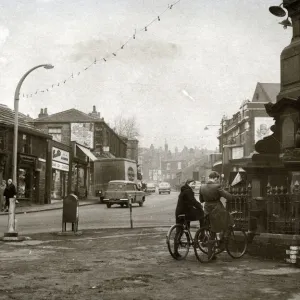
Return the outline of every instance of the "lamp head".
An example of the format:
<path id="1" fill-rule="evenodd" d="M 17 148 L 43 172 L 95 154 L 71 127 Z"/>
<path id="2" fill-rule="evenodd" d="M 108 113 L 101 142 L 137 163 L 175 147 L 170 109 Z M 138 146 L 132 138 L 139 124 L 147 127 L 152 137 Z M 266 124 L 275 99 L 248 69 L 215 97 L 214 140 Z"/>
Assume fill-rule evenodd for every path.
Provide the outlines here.
<path id="1" fill-rule="evenodd" d="M 47 64 L 45 65 L 44 66 L 45 69 L 50 69 L 54 68 L 54 66 L 50 64 Z"/>
<path id="2" fill-rule="evenodd" d="M 270 13 L 278 17 L 284 17 L 286 14 L 285 10 L 282 7 L 281 9 L 282 4 L 278 5 L 280 6 L 273 6 L 269 7 L 269 11 L 272 12 Z"/>

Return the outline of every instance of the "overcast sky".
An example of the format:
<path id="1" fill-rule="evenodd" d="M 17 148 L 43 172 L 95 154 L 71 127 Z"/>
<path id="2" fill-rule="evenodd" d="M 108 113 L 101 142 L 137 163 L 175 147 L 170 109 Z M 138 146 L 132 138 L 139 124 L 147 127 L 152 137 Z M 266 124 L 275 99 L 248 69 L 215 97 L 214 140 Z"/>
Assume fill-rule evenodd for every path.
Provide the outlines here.
<path id="1" fill-rule="evenodd" d="M 216 1 L 192 0 L 183 0 L 162 16 L 160 21 L 155 22 L 145 31 L 137 31 L 136 39 L 130 41 L 116 56 L 110 55 L 133 35 L 135 29 L 141 29 L 168 7 L 172 0 L 0 0 L 0 102 L 12 108 L 15 88 L 22 75 L 33 66 L 44 63 L 51 63 L 56 67 L 52 70 L 38 69 L 28 76 L 22 87 L 21 94 L 34 94 L 34 97 L 20 100 L 20 111 L 36 118 L 41 107 L 47 107 L 50 114 L 73 108 L 89 113 L 95 104 L 102 117 L 111 124 L 116 116 L 122 114 L 126 117 L 134 114 L 138 120 L 141 132 L 140 145 L 148 147 L 152 144 L 157 147 L 162 146 L 166 139 L 172 152 L 177 145 L 181 150 L 184 145 L 189 147 L 202 146 L 213 149 L 217 146 L 216 127 L 204 132 L 205 124 L 218 124 L 223 114 L 230 116 L 237 111 L 243 99 L 251 99 L 257 82 L 280 83 L 280 54 L 283 48 L 289 44 L 292 33 L 291 29 L 284 30 L 278 23 L 282 20 L 270 14 L 267 8 L 280 2 L 273 0 L 220 0 Z M 66 80 L 73 73 L 74 77 L 58 87 L 57 83 Z M 84 72 L 96 57 L 99 61 Z M 105 63 L 101 58 L 110 54 Z M 48 88 L 49 92 L 34 93 Z"/>

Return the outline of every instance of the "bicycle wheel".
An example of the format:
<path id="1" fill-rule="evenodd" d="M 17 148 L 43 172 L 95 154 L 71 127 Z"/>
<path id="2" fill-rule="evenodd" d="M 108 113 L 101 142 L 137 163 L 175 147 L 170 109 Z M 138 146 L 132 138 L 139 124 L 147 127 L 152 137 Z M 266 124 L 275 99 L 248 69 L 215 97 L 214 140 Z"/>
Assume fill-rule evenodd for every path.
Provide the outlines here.
<path id="1" fill-rule="evenodd" d="M 206 263 L 212 260 L 215 254 L 216 255 L 217 254 L 216 241 L 212 239 L 211 231 L 210 231 L 209 227 L 202 227 L 195 232 L 194 243 L 194 249 L 195 255 L 198 261 L 202 263 Z M 211 243 L 213 255 L 212 254 L 209 258 L 208 253 L 208 249 L 209 243 Z"/>
<path id="2" fill-rule="evenodd" d="M 245 231 L 235 231 L 231 229 L 225 243 L 228 254 L 234 259 L 242 257 L 246 252 L 248 243 L 247 238 Z"/>
<path id="3" fill-rule="evenodd" d="M 179 260 L 185 259 L 188 254 L 190 246 L 190 239 L 189 234 L 185 231 L 184 230 L 183 226 L 179 224 L 176 224 L 171 227 L 168 232 L 167 237 L 167 244 L 169 252 L 174 259 Z"/>
<path id="4" fill-rule="evenodd" d="M 201 227 L 199 230 L 198 236 L 200 236 L 196 239 L 196 234 L 195 236 L 195 240 L 196 240 L 198 244 L 199 248 L 203 253 L 207 254 L 208 252 L 207 245 L 207 241 L 210 239 L 212 239 L 212 234 L 209 227 Z M 220 246 L 219 240 L 216 240 L 215 255 L 219 254 L 225 250 L 225 246 Z"/>

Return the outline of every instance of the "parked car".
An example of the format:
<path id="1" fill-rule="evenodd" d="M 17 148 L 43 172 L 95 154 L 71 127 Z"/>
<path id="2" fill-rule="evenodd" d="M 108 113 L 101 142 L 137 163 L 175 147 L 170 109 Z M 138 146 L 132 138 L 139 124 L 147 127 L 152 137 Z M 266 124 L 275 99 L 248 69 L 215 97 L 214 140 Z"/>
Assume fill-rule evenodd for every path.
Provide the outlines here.
<path id="1" fill-rule="evenodd" d="M 164 193 L 168 193 L 169 195 L 171 191 L 171 187 L 169 183 L 167 182 L 161 182 L 158 187 L 159 194 Z"/>
<path id="2" fill-rule="evenodd" d="M 157 192 L 156 191 L 156 185 L 153 183 L 147 183 L 146 192 L 153 193 Z"/>
<path id="3" fill-rule="evenodd" d="M 108 187 L 104 195 L 104 197 L 103 202 L 106 203 L 108 209 L 109 208 L 114 204 L 118 204 L 122 207 L 124 206 L 128 207 L 129 205 L 129 197 L 131 197 L 132 201 L 132 203 L 138 203 L 140 207 L 144 205 L 143 204 L 145 200 L 145 196 L 146 196 L 145 192 L 139 189 L 136 183 L 132 182 L 133 181 L 117 180 L 113 180 L 108 183 Z"/>
<path id="4" fill-rule="evenodd" d="M 199 194 L 200 189 L 201 185 L 201 182 L 199 181 L 195 181 L 195 182 L 191 184 L 191 188 L 192 188 L 195 194 Z"/>

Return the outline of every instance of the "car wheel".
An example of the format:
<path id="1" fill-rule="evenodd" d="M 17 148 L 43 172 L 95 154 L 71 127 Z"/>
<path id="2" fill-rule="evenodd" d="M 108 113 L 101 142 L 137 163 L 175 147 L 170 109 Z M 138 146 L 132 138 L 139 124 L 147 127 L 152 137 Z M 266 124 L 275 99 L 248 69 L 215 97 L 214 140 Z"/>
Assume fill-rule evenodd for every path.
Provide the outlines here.
<path id="1" fill-rule="evenodd" d="M 161 192 L 158 193 L 161 194 Z"/>
<path id="2" fill-rule="evenodd" d="M 108 209 L 109 208 L 111 207 L 111 204 L 108 203 L 106 204 Z"/>
<path id="3" fill-rule="evenodd" d="M 143 206 L 143 202 L 139 202 L 139 206 L 142 207 Z"/>
<path id="4" fill-rule="evenodd" d="M 121 208 L 125 207 L 124 206 L 124 204 L 120 204 Z"/>

